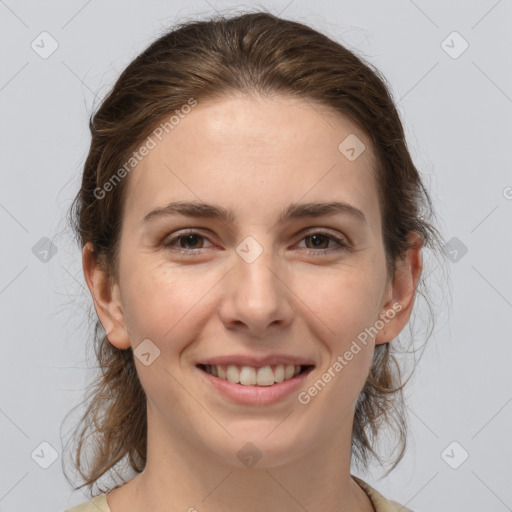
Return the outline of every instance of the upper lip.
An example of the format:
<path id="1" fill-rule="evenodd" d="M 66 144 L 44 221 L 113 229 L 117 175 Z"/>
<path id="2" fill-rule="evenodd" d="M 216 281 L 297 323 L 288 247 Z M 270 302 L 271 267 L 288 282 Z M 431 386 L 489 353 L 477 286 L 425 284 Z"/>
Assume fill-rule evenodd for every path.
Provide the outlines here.
<path id="1" fill-rule="evenodd" d="M 222 365 L 230 365 L 256 367 L 271 366 L 281 364 L 287 365 L 287 364 L 304 366 L 315 365 L 311 359 L 291 355 L 281 354 L 271 354 L 266 356 L 244 355 L 229 355 L 212 357 L 200 361 L 196 364 L 213 365 L 211 366 Z"/>

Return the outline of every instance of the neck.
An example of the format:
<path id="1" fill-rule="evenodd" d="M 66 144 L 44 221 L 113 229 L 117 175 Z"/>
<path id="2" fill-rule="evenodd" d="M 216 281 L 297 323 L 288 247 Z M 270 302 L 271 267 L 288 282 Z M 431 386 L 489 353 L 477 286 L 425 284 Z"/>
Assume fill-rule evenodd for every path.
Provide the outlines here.
<path id="1" fill-rule="evenodd" d="M 245 458 L 249 467 L 245 467 L 236 456 L 247 442 L 226 437 L 226 444 L 222 452 L 210 453 L 195 439 L 190 439 L 190 432 L 170 432 L 167 426 L 148 410 L 148 438 L 147 457 L 145 470 L 127 484 L 109 494 L 108 502 L 112 512 L 150 510 L 154 512 L 184 511 L 195 512 L 233 511 L 242 509 L 246 512 L 259 512 L 263 510 L 278 510 L 282 512 L 372 512 L 373 508 L 368 497 L 350 476 L 351 437 L 352 421 L 348 418 L 348 424 L 334 432 L 326 432 L 323 438 L 304 443 L 305 448 L 282 453 L 282 443 L 272 444 L 270 434 L 266 439 L 264 449 L 246 446 L 244 454 L 255 457 L 258 453 L 262 457 L 252 466 L 255 459 Z M 222 460 L 224 451 L 232 453 L 233 457 Z"/>

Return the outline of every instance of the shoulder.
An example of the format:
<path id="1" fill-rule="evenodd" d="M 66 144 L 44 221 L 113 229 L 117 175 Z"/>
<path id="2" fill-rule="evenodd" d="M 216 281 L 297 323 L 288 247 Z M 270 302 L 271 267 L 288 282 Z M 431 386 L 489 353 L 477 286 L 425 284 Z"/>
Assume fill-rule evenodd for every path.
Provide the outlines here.
<path id="1" fill-rule="evenodd" d="M 103 493 L 85 502 L 63 512 L 110 512 L 110 509 L 107 503 L 106 495 L 107 494 Z"/>
<path id="2" fill-rule="evenodd" d="M 366 493 L 370 499 L 375 510 L 375 512 L 413 512 L 412 510 L 394 501 L 391 501 L 387 499 L 375 489 L 359 478 L 352 475 L 352 477 L 356 482 Z"/>

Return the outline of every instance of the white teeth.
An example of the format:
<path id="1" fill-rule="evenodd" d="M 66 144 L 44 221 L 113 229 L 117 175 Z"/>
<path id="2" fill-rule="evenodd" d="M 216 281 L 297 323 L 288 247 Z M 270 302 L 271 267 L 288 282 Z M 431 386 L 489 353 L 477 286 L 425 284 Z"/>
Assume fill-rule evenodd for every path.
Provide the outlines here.
<path id="1" fill-rule="evenodd" d="M 294 375 L 295 369 L 294 365 L 287 365 L 285 368 L 285 377 L 284 375 L 285 380 L 292 378 Z"/>
<path id="2" fill-rule="evenodd" d="M 260 367 L 257 373 L 257 384 L 260 386 L 269 386 L 274 384 L 275 382 L 274 372 L 270 366 Z"/>
<path id="3" fill-rule="evenodd" d="M 239 383 L 239 377 L 240 373 L 238 367 L 233 365 L 229 365 L 227 368 L 227 373 L 226 371 L 227 376 L 227 380 L 233 383 Z"/>
<path id="4" fill-rule="evenodd" d="M 235 365 L 222 366 L 220 365 L 206 365 L 206 371 L 211 374 L 217 377 L 230 382 L 245 385 L 272 386 L 275 383 L 281 382 L 292 378 L 300 373 L 301 365 L 289 365 L 277 364 L 274 370 L 268 365 L 257 369 L 253 367 L 245 366 L 239 367 Z"/>
<path id="5" fill-rule="evenodd" d="M 239 378 L 239 383 L 243 384 L 244 385 L 253 385 L 257 383 L 257 378 L 255 369 L 250 367 L 244 366 L 243 366 L 240 371 Z"/>
<path id="6" fill-rule="evenodd" d="M 274 376 L 275 382 L 282 382 L 285 378 L 285 372 L 284 367 L 282 364 L 278 364 L 274 372 Z"/>

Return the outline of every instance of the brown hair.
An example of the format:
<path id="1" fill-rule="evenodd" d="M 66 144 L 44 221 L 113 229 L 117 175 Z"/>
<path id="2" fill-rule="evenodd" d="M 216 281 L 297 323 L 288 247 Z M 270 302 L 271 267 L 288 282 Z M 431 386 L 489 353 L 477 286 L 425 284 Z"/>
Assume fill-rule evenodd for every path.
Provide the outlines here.
<path id="1" fill-rule="evenodd" d="M 339 43 L 303 24 L 279 18 L 267 12 L 251 12 L 232 17 L 216 16 L 208 20 L 182 23 L 155 41 L 127 66 L 90 121 L 91 145 L 84 167 L 81 187 L 69 210 L 69 219 L 80 247 L 91 241 L 99 262 L 117 279 L 118 246 L 127 179 L 122 179 L 99 200 L 95 191 L 102 189 L 158 125 L 193 98 L 199 102 L 235 92 L 296 96 L 321 105 L 350 118 L 371 138 L 375 157 L 381 213 L 383 221 L 382 232 L 389 275 L 393 275 L 397 258 L 403 257 L 409 248 L 408 234 L 415 232 L 421 236 L 424 248 L 439 249 L 441 237 L 434 226 L 431 201 L 408 151 L 402 125 L 384 77 L 374 68 Z M 147 433 L 145 395 L 137 375 L 131 349 L 118 350 L 108 340 L 97 318 L 94 339 L 96 356 L 101 370 L 85 399 L 88 405 L 81 419 L 74 464 L 85 482 L 78 487 L 91 486 L 127 457 L 131 469 L 138 473 L 145 468 Z M 356 403 L 352 441 L 356 462 L 366 468 L 371 454 L 381 463 L 381 457 L 374 446 L 383 426 L 388 426 L 398 434 L 394 447 L 399 451 L 389 472 L 402 458 L 406 448 L 407 427 L 402 391 L 404 385 L 395 342 L 375 346 L 373 363 L 365 385 Z M 92 444 L 91 455 L 83 459 L 87 441 Z M 418 291 L 424 286 L 421 275 Z"/>

